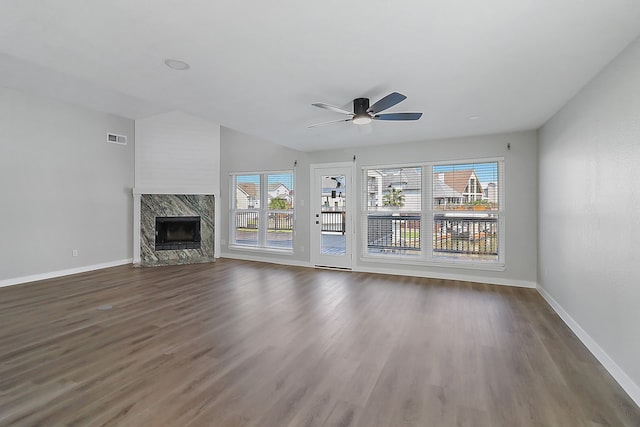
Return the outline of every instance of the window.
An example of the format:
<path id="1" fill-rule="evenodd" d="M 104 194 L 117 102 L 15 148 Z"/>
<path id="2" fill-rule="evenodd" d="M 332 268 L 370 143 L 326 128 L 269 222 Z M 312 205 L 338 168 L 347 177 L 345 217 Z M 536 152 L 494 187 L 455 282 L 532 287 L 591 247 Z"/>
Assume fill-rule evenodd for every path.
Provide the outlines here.
<path id="1" fill-rule="evenodd" d="M 366 226 L 367 243 L 366 248 L 367 254 L 389 254 L 415 256 L 421 254 L 421 241 L 420 234 L 422 195 L 422 167 L 408 167 L 396 168 L 379 168 L 366 170 L 366 180 L 367 208 L 363 215 L 363 222 Z"/>
<path id="2" fill-rule="evenodd" d="M 432 210 L 430 214 L 433 226 L 432 255 L 434 259 L 453 261 L 490 262 L 498 263 L 501 259 L 500 242 L 502 232 L 500 228 L 501 202 L 499 195 L 501 161 L 455 164 L 441 164 L 432 166 Z"/>
<path id="3" fill-rule="evenodd" d="M 499 159 L 488 161 L 469 161 L 462 163 L 426 163 L 414 165 L 368 167 L 363 170 L 363 192 L 365 196 L 362 213 L 364 242 L 363 256 L 379 259 L 391 258 L 438 264 L 453 263 L 492 265 L 500 267 L 504 264 L 503 189 L 503 160 Z"/>
<path id="4" fill-rule="evenodd" d="M 290 171 L 283 172 L 238 174 L 232 174 L 232 215 L 231 244 L 239 246 L 271 249 L 274 250 L 293 251 L 294 219 L 294 174 Z"/>

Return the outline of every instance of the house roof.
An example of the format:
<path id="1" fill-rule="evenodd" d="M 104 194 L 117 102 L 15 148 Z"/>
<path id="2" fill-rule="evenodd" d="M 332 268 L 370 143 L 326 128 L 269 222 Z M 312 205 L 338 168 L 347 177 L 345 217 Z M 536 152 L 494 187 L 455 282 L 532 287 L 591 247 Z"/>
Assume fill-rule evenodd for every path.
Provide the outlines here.
<path id="1" fill-rule="evenodd" d="M 251 183 L 247 182 L 249 183 L 237 183 L 237 188 L 238 188 L 242 191 L 249 196 L 254 197 L 258 197 L 258 191 L 259 193 L 258 187 L 255 183 Z"/>
<path id="2" fill-rule="evenodd" d="M 434 180 L 433 199 L 446 198 L 461 198 L 462 194 L 446 184 L 445 182 L 438 179 Z"/>
<path id="3" fill-rule="evenodd" d="M 275 190 L 279 187 L 281 186 L 288 190 L 290 189 L 284 184 L 282 183 L 273 183 L 268 185 L 268 191 L 270 192 Z"/>
<path id="4" fill-rule="evenodd" d="M 459 193 L 464 193 L 472 174 L 474 174 L 474 170 L 460 170 L 454 171 L 437 173 L 434 175 L 442 176 L 444 183 L 450 187 L 454 190 Z"/>

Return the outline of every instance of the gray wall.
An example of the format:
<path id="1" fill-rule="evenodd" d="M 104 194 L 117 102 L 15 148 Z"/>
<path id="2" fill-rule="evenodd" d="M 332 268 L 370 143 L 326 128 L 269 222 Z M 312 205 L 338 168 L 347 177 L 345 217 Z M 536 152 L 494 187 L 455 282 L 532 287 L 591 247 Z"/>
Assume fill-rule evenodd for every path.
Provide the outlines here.
<path id="1" fill-rule="evenodd" d="M 537 137 L 535 131 L 423 142 L 386 145 L 349 150 L 338 150 L 303 153 L 288 149 L 223 127 L 221 133 L 221 204 L 216 206 L 221 216 L 222 256 L 229 256 L 306 265 L 310 263 L 309 250 L 309 190 L 309 164 L 314 163 L 351 162 L 355 153 L 357 157 L 355 179 L 359 189 L 361 176 L 361 166 L 382 164 L 498 157 L 505 157 L 506 191 L 506 267 L 504 271 L 473 270 L 457 268 L 431 267 L 423 265 L 405 265 L 365 262 L 360 259 L 360 226 L 356 226 L 356 238 L 354 242 L 354 269 L 434 277 L 447 277 L 504 284 L 510 284 L 534 287 L 537 282 L 536 274 L 537 210 Z M 296 219 L 295 253 L 291 255 L 274 255 L 245 250 L 233 250 L 228 247 L 229 235 L 229 172 L 264 171 L 292 168 L 293 160 L 298 160 L 296 175 L 296 198 L 297 202 Z M 355 215 L 360 211 L 359 200 Z M 511 143 L 511 150 L 507 150 L 507 143 Z"/>
<path id="2" fill-rule="evenodd" d="M 309 163 L 307 153 L 296 151 L 225 127 L 221 127 L 220 155 L 221 159 L 220 188 L 220 203 L 216 203 L 216 216 L 219 216 L 221 226 L 217 232 L 220 236 L 222 256 L 277 262 L 300 265 L 308 265 L 309 213 L 307 199 L 309 188 Z M 292 169 L 296 160 L 298 164 L 295 171 L 296 213 L 296 233 L 294 237 L 294 254 L 290 255 L 269 254 L 248 250 L 236 250 L 229 248 L 230 173 L 241 172 L 272 171 Z"/>
<path id="3" fill-rule="evenodd" d="M 0 236 L 0 284 L 15 283 L 34 276 L 107 264 L 124 262 L 132 257 L 132 200 L 131 193 L 134 177 L 134 122 L 117 116 L 91 111 L 64 103 L 0 87 Z M 128 145 L 124 146 L 106 143 L 107 131 L 128 136 Z M 78 249 L 78 257 L 72 257 L 72 249 Z"/>
<path id="4" fill-rule="evenodd" d="M 608 370 L 615 373 L 618 367 L 623 371 L 616 377 L 640 403 L 640 285 L 638 269 L 640 262 L 640 196 L 638 174 L 640 162 L 640 38 L 604 70 L 539 131 L 539 283 L 578 333 L 582 329 L 582 340 L 592 344 L 591 348 L 606 365 L 610 357 Z"/>
<path id="5" fill-rule="evenodd" d="M 535 130 L 515 133 L 386 145 L 347 150 L 317 152 L 311 153 L 311 163 L 348 161 L 356 155 L 356 173 L 355 177 L 357 188 L 361 187 L 361 170 L 363 166 L 384 164 L 458 160 L 482 158 L 505 157 L 505 218 L 506 230 L 505 271 L 468 270 L 460 268 L 388 264 L 367 262 L 360 260 L 361 226 L 356 226 L 356 234 L 354 260 L 356 268 L 363 270 L 409 274 L 431 277 L 451 278 L 482 281 L 488 283 L 507 284 L 536 287 L 537 207 L 537 138 Z M 360 212 L 362 201 L 359 197 L 356 215 Z M 506 149 L 509 142 L 511 149 Z"/>

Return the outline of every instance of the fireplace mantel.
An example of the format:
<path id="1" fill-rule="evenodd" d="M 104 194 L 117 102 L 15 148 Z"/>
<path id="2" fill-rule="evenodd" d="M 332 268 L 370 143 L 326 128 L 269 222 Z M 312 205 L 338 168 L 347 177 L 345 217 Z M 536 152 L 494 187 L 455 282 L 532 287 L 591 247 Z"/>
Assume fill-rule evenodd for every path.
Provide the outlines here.
<path id="1" fill-rule="evenodd" d="M 174 195 L 178 194 L 185 195 L 214 195 L 215 193 L 213 188 L 196 188 L 198 189 L 183 187 L 135 187 L 132 191 L 134 197 L 136 196 L 140 196 L 144 194 L 159 194 Z"/>

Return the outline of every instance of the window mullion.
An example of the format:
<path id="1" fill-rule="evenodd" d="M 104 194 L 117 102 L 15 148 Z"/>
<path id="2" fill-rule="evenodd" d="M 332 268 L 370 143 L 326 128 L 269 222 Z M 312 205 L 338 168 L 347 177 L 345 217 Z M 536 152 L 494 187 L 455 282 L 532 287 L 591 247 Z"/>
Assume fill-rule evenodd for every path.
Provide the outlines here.
<path id="1" fill-rule="evenodd" d="M 267 173 L 260 174 L 260 198 L 259 221 L 259 247 L 266 247 L 267 241 L 268 215 L 268 194 Z"/>
<path id="2" fill-rule="evenodd" d="M 428 164 L 423 166 L 423 189 L 422 193 L 424 202 L 422 212 L 422 228 L 421 233 L 422 255 L 423 258 L 430 262 L 433 258 L 433 248 L 434 244 L 433 240 L 434 236 L 433 213 L 433 165 Z"/>

